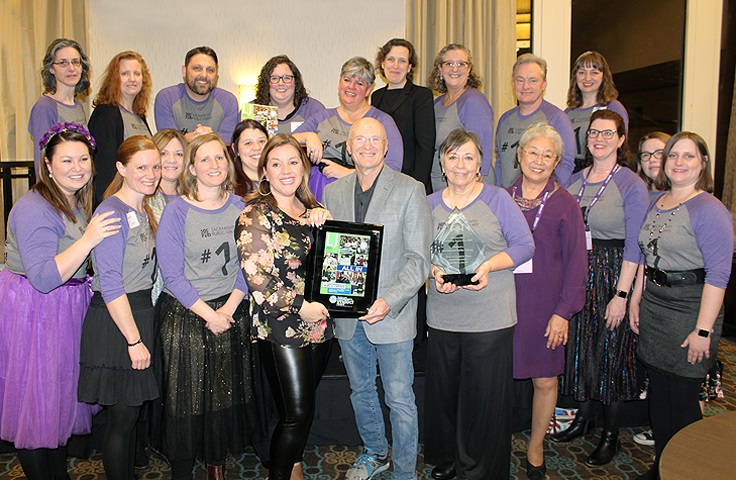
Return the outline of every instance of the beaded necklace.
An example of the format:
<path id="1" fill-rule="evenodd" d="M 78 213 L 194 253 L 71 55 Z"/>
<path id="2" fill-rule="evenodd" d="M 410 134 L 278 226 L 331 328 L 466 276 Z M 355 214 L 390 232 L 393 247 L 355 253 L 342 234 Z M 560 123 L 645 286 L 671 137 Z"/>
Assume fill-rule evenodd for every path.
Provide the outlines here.
<path id="1" fill-rule="evenodd" d="M 676 213 L 680 210 L 682 204 L 680 202 L 670 214 L 657 231 L 657 237 L 654 237 L 657 222 L 660 216 L 659 208 L 655 206 L 657 213 L 649 228 L 649 241 L 646 246 L 651 249 L 655 259 L 653 267 L 657 269 L 660 258 L 658 254 L 658 242 L 661 237 L 666 226 L 670 224 Z"/>

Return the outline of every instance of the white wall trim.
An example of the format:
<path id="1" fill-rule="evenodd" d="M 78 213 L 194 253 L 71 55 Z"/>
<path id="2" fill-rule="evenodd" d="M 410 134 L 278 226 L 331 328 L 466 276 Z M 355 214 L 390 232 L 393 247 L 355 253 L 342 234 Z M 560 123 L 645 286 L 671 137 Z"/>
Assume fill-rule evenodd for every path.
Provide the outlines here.
<path id="1" fill-rule="evenodd" d="M 703 137 L 707 143 L 712 157 L 716 149 L 717 120 L 719 84 L 722 13 L 723 9 L 722 0 L 688 0 L 686 6 L 686 21 L 683 82 L 682 117 L 681 130 L 694 131 Z M 716 158 L 712 158 L 711 165 L 715 163 Z"/>
<path id="2" fill-rule="evenodd" d="M 532 49 L 534 54 L 545 59 L 548 64 L 547 87 L 545 99 L 555 105 L 564 110 L 566 106 L 567 91 L 569 83 L 569 70 L 571 63 L 570 55 L 571 43 L 572 0 L 534 0 L 533 5 L 532 24 Z"/>

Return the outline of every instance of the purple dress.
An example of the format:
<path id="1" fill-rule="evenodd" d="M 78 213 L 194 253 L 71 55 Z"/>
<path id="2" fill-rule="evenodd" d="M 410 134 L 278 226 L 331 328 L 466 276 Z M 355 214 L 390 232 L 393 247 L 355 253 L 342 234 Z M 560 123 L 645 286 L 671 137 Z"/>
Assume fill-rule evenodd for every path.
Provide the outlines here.
<path id="1" fill-rule="evenodd" d="M 83 215 L 78 213 L 76 223 L 62 216 L 36 190 L 31 190 L 18 201 L 10 213 L 6 254 L 6 267 L 0 274 L 0 364 L 0 438 L 14 443 L 17 449 L 54 449 L 66 444 L 71 435 L 90 433 L 92 416 L 100 407 L 77 402 L 77 391 L 82 323 L 91 298 L 91 291 L 85 278 L 86 262 L 81 265 L 70 280 L 63 283 L 53 257 L 80 238 L 87 224 Z"/>
<path id="2" fill-rule="evenodd" d="M 579 206 L 571 194 L 558 185 L 554 193 L 550 193 L 533 234 L 535 245 L 532 274 L 515 274 L 518 323 L 515 329 L 513 351 L 514 379 L 554 377 L 564 372 L 564 348 L 559 347 L 554 350 L 546 348 L 547 340 L 544 334 L 550 318 L 556 314 L 568 320 L 583 307 L 585 300 L 587 261 L 584 224 Z M 555 187 L 554 179 L 550 179 L 545 188 L 531 205 L 522 206 L 522 211 L 531 229 L 538 212 L 542 198 Z M 513 195 L 521 195 L 521 177 L 507 190 Z M 515 196 L 516 203 L 524 203 Z"/>

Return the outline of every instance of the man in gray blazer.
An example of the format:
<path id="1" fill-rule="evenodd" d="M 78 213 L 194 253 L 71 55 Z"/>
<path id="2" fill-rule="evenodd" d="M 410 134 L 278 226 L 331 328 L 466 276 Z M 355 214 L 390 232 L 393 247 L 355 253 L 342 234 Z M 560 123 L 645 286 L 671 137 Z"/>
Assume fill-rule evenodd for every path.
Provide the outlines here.
<path id="1" fill-rule="evenodd" d="M 325 204 L 336 220 L 382 224 L 384 228 L 378 297 L 365 316 L 358 318 L 335 318 L 335 326 L 351 388 L 351 400 L 358 428 L 365 450 L 347 473 L 347 480 L 367 480 L 389 468 L 388 445 L 376 384 L 377 362 L 380 368 L 386 403 L 389 407 L 392 435 L 393 479 L 410 480 L 416 478 L 415 468 L 418 445 L 418 419 L 413 387 L 414 371 L 412 359 L 413 340 L 416 335 L 417 290 L 426 282 L 429 270 L 429 248 L 431 241 L 431 216 L 423 185 L 407 176 L 384 166 L 384 158 L 389 148 L 384 127 L 375 119 L 364 117 L 353 124 L 350 130 L 347 148 L 353 159 L 356 171 L 327 186 L 324 192 Z"/>

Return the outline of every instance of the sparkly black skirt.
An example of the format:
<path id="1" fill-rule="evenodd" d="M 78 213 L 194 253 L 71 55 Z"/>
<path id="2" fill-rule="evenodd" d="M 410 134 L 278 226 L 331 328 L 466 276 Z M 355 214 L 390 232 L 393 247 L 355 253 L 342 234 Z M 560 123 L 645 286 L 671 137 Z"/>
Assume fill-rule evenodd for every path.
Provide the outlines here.
<path id="1" fill-rule="evenodd" d="M 629 326 L 628 311 L 620 324 L 612 331 L 606 328 L 605 314 L 607 305 L 616 293 L 618 278 L 623 259 L 623 246 L 595 243 L 589 253 L 587 290 L 584 309 L 571 319 L 569 325 L 569 341 L 566 351 L 565 372 L 561 379 L 560 389 L 564 395 L 573 395 L 577 401 L 596 400 L 608 405 L 614 401 L 631 400 L 637 398 L 637 364 L 635 356 L 637 338 Z"/>
<path id="2" fill-rule="evenodd" d="M 199 458 L 205 461 L 224 460 L 227 454 L 242 452 L 255 436 L 263 435 L 255 431 L 257 425 L 253 399 L 253 376 L 247 302 L 241 302 L 233 316 L 235 323 L 228 331 L 216 336 L 207 329 L 202 318 L 189 310 L 173 297 L 165 293 L 159 299 L 160 314 L 161 394 L 162 407 L 159 434 L 155 435 L 158 445 L 170 461 Z M 215 310 L 225 303 L 227 295 L 206 303 Z"/>

